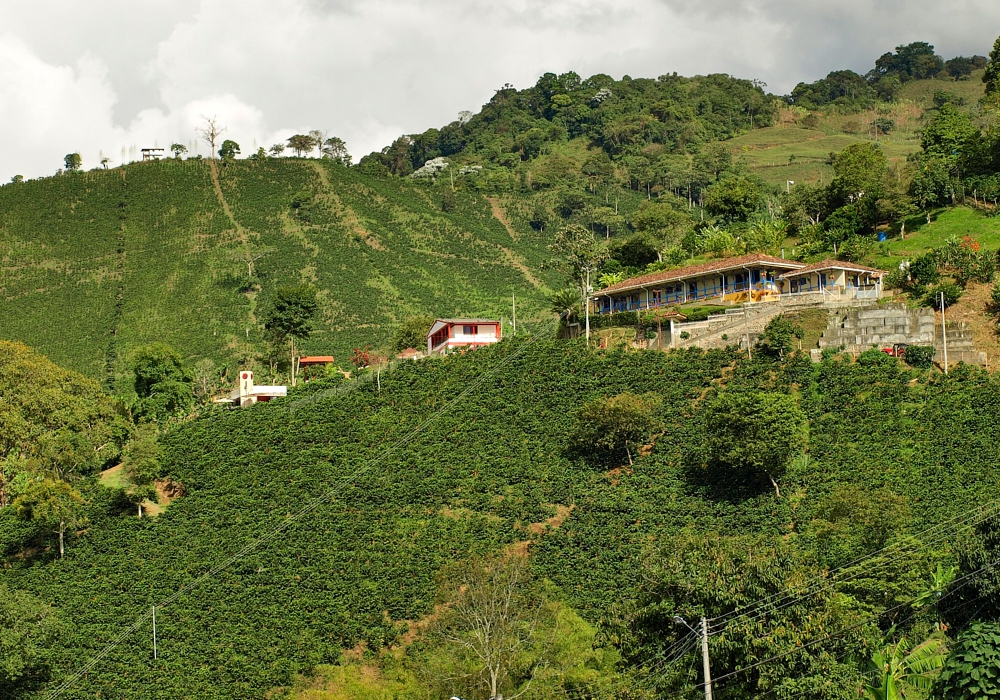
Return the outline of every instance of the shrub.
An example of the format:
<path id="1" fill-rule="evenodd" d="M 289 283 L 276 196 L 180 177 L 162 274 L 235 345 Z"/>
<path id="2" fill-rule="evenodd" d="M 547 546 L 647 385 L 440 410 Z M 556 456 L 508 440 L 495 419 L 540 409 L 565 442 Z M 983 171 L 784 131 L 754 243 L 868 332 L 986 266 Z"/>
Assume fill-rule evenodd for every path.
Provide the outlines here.
<path id="1" fill-rule="evenodd" d="M 422 349 L 426 344 L 426 334 L 434 322 L 434 318 L 430 316 L 415 316 L 407 319 L 396 329 L 393 339 L 393 350 L 398 353 L 409 348 Z"/>
<path id="2" fill-rule="evenodd" d="M 904 357 L 905 362 L 910 366 L 919 369 L 926 369 L 931 367 L 935 349 L 931 346 L 919 346 L 911 345 L 906 350 Z"/>
<path id="3" fill-rule="evenodd" d="M 624 449 L 631 465 L 632 457 L 630 446 L 646 439 L 659 425 L 653 414 L 662 401 L 656 394 L 637 395 L 627 392 L 611 397 L 603 397 L 584 404 L 577 413 L 578 425 L 574 435 L 574 441 L 579 449 L 590 451 L 594 450 L 612 452 Z"/>
<path id="4" fill-rule="evenodd" d="M 780 358 L 793 349 L 794 338 L 801 340 L 804 336 L 804 330 L 798 325 L 782 316 L 777 316 L 770 321 L 765 328 L 756 346 L 759 353 L 775 358 Z"/>
<path id="5" fill-rule="evenodd" d="M 955 304 L 960 298 L 963 292 L 962 288 L 953 283 L 944 282 L 929 289 L 926 294 L 924 304 L 931 306 L 937 310 L 941 310 L 941 298 L 943 293 L 945 306 L 949 307 Z"/>
<path id="6" fill-rule="evenodd" d="M 998 282 L 993 285 L 991 292 L 991 303 L 995 310 L 1000 310 L 1000 282 Z"/>
<path id="7" fill-rule="evenodd" d="M 911 261 L 909 269 L 911 278 L 919 283 L 924 285 L 937 283 L 939 276 L 937 269 L 937 261 L 935 257 L 932 253 L 925 253 Z"/>
<path id="8" fill-rule="evenodd" d="M 807 418 L 793 398 L 785 394 L 754 391 L 748 392 L 726 391 L 719 395 L 705 407 L 705 433 L 710 461 L 741 471 L 767 475 L 780 496 L 776 480 L 782 476 L 791 457 L 801 451 L 805 444 Z"/>
<path id="9" fill-rule="evenodd" d="M 1000 696 L 1000 625 L 988 622 L 982 622 L 974 624 L 960 635 L 946 662 L 937 684 L 935 696 L 947 700 L 966 700 Z"/>

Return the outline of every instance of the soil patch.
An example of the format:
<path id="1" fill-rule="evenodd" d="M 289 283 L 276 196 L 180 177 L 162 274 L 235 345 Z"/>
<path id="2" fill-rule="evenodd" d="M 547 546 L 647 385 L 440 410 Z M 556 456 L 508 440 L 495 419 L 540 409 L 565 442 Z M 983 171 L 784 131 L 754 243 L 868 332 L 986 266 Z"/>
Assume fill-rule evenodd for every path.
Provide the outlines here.
<path id="1" fill-rule="evenodd" d="M 997 325 L 994 317 L 990 312 L 992 286 L 988 284 L 970 282 L 962 296 L 956 304 L 946 310 L 945 316 L 949 324 L 961 322 L 966 324 L 971 331 L 976 349 L 986 353 L 990 367 L 1000 361 L 1000 340 L 996 331 Z"/>
<path id="2" fill-rule="evenodd" d="M 494 197 L 484 197 L 490 204 L 493 216 L 504 226 L 511 238 L 515 242 L 519 240 L 519 236 L 508 220 L 501 206 L 498 198 Z"/>

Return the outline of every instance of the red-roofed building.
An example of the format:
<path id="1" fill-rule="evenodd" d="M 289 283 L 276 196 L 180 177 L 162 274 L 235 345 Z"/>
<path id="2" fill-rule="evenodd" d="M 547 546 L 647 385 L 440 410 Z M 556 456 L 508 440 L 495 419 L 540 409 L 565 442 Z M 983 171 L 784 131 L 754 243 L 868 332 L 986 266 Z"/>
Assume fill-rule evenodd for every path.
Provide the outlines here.
<path id="1" fill-rule="evenodd" d="M 805 267 L 804 263 L 758 253 L 708 262 L 649 274 L 626 280 L 598 291 L 594 296 L 598 313 L 645 310 L 665 306 L 707 300 L 744 301 L 752 295 L 756 298 L 764 294 L 780 295 L 779 276 Z"/>
<path id="2" fill-rule="evenodd" d="M 501 325 L 500 321 L 485 319 L 437 319 L 427 334 L 427 354 L 444 353 L 454 350 L 472 349 L 499 342 L 502 336 Z"/>
<path id="3" fill-rule="evenodd" d="M 846 294 L 861 298 L 880 298 L 882 291 L 882 278 L 886 273 L 881 270 L 850 262 L 827 259 L 783 274 L 779 278 L 786 286 L 785 292 L 791 294 L 813 293 L 817 292 Z"/>

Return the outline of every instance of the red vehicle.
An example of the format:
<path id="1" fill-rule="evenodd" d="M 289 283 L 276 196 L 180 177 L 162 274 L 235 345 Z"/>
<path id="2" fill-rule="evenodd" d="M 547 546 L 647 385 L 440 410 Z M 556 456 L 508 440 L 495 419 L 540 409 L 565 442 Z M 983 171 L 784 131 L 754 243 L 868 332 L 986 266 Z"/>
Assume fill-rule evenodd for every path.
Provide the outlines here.
<path id="1" fill-rule="evenodd" d="M 905 355 L 908 344 L 904 343 L 897 343 L 889 347 L 882 348 L 883 352 L 893 357 L 901 358 L 905 357 Z"/>

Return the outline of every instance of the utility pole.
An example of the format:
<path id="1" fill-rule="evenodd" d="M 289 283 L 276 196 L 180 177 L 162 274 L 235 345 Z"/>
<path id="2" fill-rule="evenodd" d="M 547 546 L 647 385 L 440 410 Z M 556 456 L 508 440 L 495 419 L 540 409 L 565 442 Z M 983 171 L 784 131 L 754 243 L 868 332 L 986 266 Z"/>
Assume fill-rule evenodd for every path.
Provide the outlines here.
<path id="1" fill-rule="evenodd" d="M 589 348 L 590 333 L 589 312 L 589 299 L 591 290 L 590 283 L 590 275 L 591 269 L 589 266 L 586 270 L 587 275 L 586 279 L 585 302 L 585 338 Z"/>
<path id="2" fill-rule="evenodd" d="M 706 617 L 701 617 L 701 641 L 703 660 L 705 695 L 706 700 L 712 700 L 712 687 L 708 641 L 708 625 Z"/>
<path id="3" fill-rule="evenodd" d="M 744 329 L 746 337 L 747 346 L 748 360 L 752 360 L 751 351 L 751 345 L 748 322 L 748 308 L 746 304 L 744 304 Z"/>
<path id="4" fill-rule="evenodd" d="M 512 294 L 512 317 L 513 335 L 516 336 L 516 303 L 515 294 Z"/>
<path id="5" fill-rule="evenodd" d="M 947 337 L 946 339 L 945 305 L 944 294 L 942 291 L 940 295 L 942 328 L 943 354 L 944 374 L 948 375 Z"/>
<path id="6" fill-rule="evenodd" d="M 154 660 L 156 660 L 158 655 L 157 652 L 156 622 L 155 604 L 152 608 L 152 624 L 153 642 Z"/>

